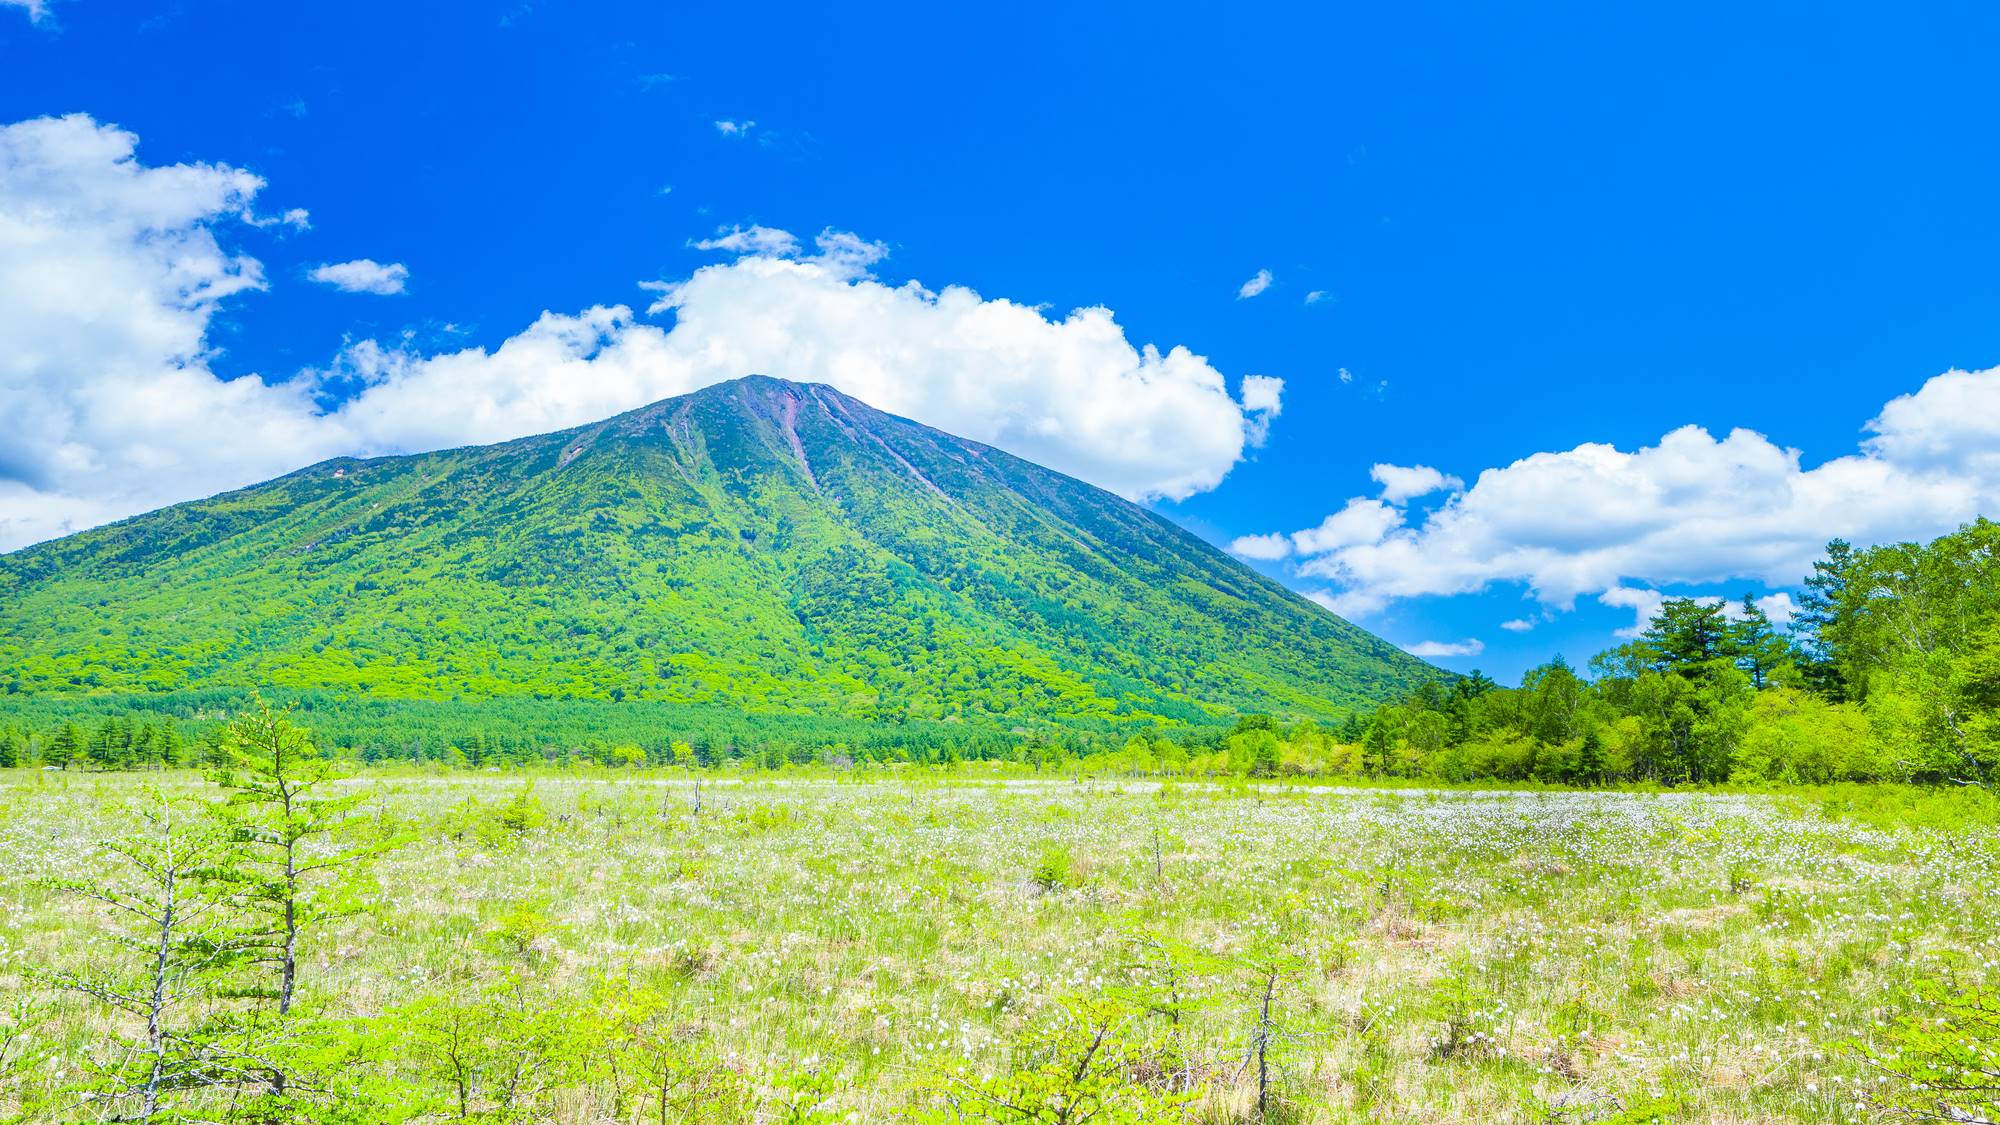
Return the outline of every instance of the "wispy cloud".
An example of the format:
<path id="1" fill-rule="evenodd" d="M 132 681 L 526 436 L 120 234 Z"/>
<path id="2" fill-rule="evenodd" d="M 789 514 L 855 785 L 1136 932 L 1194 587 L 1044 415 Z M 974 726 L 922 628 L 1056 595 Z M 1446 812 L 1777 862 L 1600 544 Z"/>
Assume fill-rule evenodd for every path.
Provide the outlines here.
<path id="1" fill-rule="evenodd" d="M 309 212 L 303 208 L 292 208 L 274 216 L 262 216 L 246 212 L 241 220 L 254 227 L 265 228 L 276 226 L 288 226 L 298 230 L 309 230 L 311 225 Z"/>
<path id="2" fill-rule="evenodd" d="M 9 6 L 19 8 L 24 10 L 30 22 L 41 23 L 47 18 L 49 9 L 45 0 L 0 0 L 0 6 Z"/>
<path id="3" fill-rule="evenodd" d="M 1467 639 L 1459 642 L 1448 642 L 1429 640 L 1403 646 L 1406 652 L 1416 656 L 1427 658 L 1476 656 L 1484 651 L 1484 643 L 1477 639 Z"/>
<path id="4" fill-rule="evenodd" d="M 799 239 L 789 231 L 754 224 L 747 227 L 739 226 L 719 230 L 716 236 L 691 242 L 692 247 L 700 250 L 775 257 L 792 257 L 800 251 Z"/>
<path id="5" fill-rule="evenodd" d="M 1263 293 L 1270 288 L 1274 281 L 1274 277 L 1269 269 L 1259 269 L 1255 275 L 1240 286 L 1237 295 L 1238 300 L 1253 298 Z"/>

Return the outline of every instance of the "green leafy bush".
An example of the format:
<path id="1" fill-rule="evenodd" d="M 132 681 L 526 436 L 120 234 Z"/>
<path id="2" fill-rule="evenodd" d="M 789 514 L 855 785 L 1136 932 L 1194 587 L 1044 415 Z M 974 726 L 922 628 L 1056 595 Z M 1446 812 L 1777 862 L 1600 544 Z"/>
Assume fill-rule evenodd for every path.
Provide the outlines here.
<path id="1" fill-rule="evenodd" d="M 1047 893 L 1079 886 L 1080 881 L 1073 856 L 1068 848 L 1054 841 L 1046 841 L 1040 847 L 1033 865 L 1031 876 L 1033 883 Z"/>
<path id="2" fill-rule="evenodd" d="M 507 850 L 519 847 L 527 838 L 548 823 L 547 811 L 528 787 L 524 787 L 505 803 L 484 804 L 470 799 L 454 811 L 450 818 L 449 833 L 457 838 L 474 840 L 485 847 L 497 850 Z"/>

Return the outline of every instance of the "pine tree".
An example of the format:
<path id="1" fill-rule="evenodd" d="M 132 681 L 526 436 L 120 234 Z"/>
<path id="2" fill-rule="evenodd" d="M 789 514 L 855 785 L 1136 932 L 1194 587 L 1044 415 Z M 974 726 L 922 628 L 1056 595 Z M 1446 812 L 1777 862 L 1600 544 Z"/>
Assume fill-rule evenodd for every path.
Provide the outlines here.
<path id="1" fill-rule="evenodd" d="M 225 730 L 212 727 L 208 734 L 204 736 L 199 746 L 198 757 L 200 764 L 211 767 L 227 767 L 230 763 L 230 757 L 224 745 Z"/>
<path id="2" fill-rule="evenodd" d="M 1579 748 L 1576 769 L 1576 780 L 1582 784 L 1589 785 L 1601 784 L 1604 779 L 1606 768 L 1601 737 L 1596 727 L 1589 727 L 1585 731 Z"/>
<path id="3" fill-rule="evenodd" d="M 1857 558 L 1852 546 L 1846 540 L 1834 539 L 1826 546 L 1826 557 L 1813 563 L 1813 574 L 1805 580 L 1799 603 L 1800 608 L 1791 625 L 1796 648 L 1795 658 L 1806 686 L 1815 693 L 1838 702 L 1849 695 L 1845 674 L 1840 666 L 1843 616 L 1842 604 L 1847 584 L 1847 577 Z"/>
<path id="4" fill-rule="evenodd" d="M 163 719 L 156 741 L 156 752 L 161 766 L 169 769 L 179 767 L 183 762 L 186 751 L 186 744 L 173 718 L 170 716 Z"/>
<path id="5" fill-rule="evenodd" d="M 1731 630 L 1722 606 L 1684 598 L 1670 598 L 1663 602 L 1639 640 L 1656 670 L 1679 672 L 1684 675 L 1696 675 L 1706 671 L 1712 662 L 1734 658 Z"/>
<path id="6" fill-rule="evenodd" d="M 1768 686 L 1772 674 L 1788 660 L 1791 647 L 1783 636 L 1777 633 L 1768 615 L 1753 597 L 1745 594 L 1737 619 L 1730 625 L 1730 647 L 1734 652 L 1737 665 L 1750 675 L 1753 688 L 1761 690 Z"/>
<path id="7" fill-rule="evenodd" d="M 116 722 L 107 718 L 89 739 L 86 750 L 86 757 L 91 767 L 101 770 L 115 769 L 119 761 Z"/>
<path id="8" fill-rule="evenodd" d="M 81 751 L 85 742 L 84 733 L 73 723 L 64 723 L 44 748 L 44 760 L 47 765 L 55 766 L 66 770 Z"/>
<path id="9" fill-rule="evenodd" d="M 0 730 L 0 769 L 10 769 L 21 765 L 24 755 L 19 734 L 12 726 Z"/>
<path id="10" fill-rule="evenodd" d="M 1365 738 L 1369 725 L 1358 710 L 1349 713 L 1341 727 L 1340 741 L 1350 745 L 1357 745 Z"/>

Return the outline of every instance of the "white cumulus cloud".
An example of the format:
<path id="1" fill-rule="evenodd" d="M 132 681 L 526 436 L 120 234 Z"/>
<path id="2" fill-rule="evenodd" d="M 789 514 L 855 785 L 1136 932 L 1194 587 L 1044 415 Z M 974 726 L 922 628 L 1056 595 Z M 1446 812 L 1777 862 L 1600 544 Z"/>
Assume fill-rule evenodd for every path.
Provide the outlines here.
<path id="1" fill-rule="evenodd" d="M 1798 612 L 1799 607 L 1790 593 L 1785 591 L 1780 591 L 1755 599 L 1757 605 L 1775 625 L 1782 627 L 1788 625 Z"/>
<path id="2" fill-rule="evenodd" d="M 0 128 L 0 358 L 0 550 L 209 491 L 248 482 L 328 453 L 304 386 L 269 386 L 253 374 L 229 379 L 216 374 L 208 324 L 225 300 L 265 287 L 260 262 L 224 248 L 215 230 L 254 218 L 250 203 L 264 184 L 256 175 L 225 165 L 200 163 L 147 167 L 133 157 L 137 137 L 81 115 L 33 119 Z"/>
<path id="3" fill-rule="evenodd" d="M 1129 496 L 1181 498 L 1213 487 L 1257 440 L 1281 403 L 1282 382 L 1264 377 L 1246 378 L 1235 395 L 1215 367 L 1183 347 L 1134 346 L 1108 309 L 1092 306 L 1053 319 L 1035 308 L 952 285 L 933 291 L 917 283 L 886 285 L 865 272 L 885 252 L 879 245 L 837 232 L 821 232 L 814 256 L 756 253 L 698 270 L 689 278 L 653 286 L 662 295 L 648 312 L 673 314 L 670 331 L 637 325 L 623 335 L 652 349 L 654 397 L 753 372 L 830 383 L 878 407 L 1002 448 Z"/>
<path id="4" fill-rule="evenodd" d="M 1274 416 L 1280 411 L 1283 380 L 1263 375 L 1249 375 L 1242 380 L 1241 397 L 1244 408 L 1251 411 L 1266 412 Z"/>
<path id="5" fill-rule="evenodd" d="M 810 254 L 783 232 L 723 232 L 710 248 L 741 255 L 650 286 L 656 324 L 617 304 L 543 316 L 501 344 L 428 355 L 367 339 L 348 345 L 323 370 L 270 379 L 226 369 L 209 331 L 223 305 L 264 287 L 261 263 L 226 246 L 228 227 L 258 221 L 250 205 L 264 183 L 253 174 L 221 164 L 146 165 L 135 156 L 136 136 L 81 115 L 0 126 L 0 434 L 0 549 L 8 549 L 166 504 L 252 483 L 333 455 L 407 452 L 516 437 L 587 422 L 720 381 L 756 373 L 831 384 L 876 406 L 1007 450 L 1131 497 L 1182 497 L 1216 486 L 1261 435 L 1282 404 L 1282 381 L 1253 375 L 1233 388 L 1217 368 L 1185 348 L 1133 344 L 1108 308 L 1081 308 L 1062 316 L 957 286 L 887 285 L 869 273 L 888 249 L 843 231 L 821 231 Z"/>
<path id="6" fill-rule="evenodd" d="M 1429 466 L 1399 466 L 1391 464 L 1379 463 L 1371 467 L 1371 478 L 1382 486 L 1381 498 L 1392 504 L 1400 505 L 1412 499 L 1444 490 L 1457 490 L 1463 488 L 1463 481 Z"/>
<path id="7" fill-rule="evenodd" d="M 1343 604 L 1382 607 L 1400 598 L 1474 593 L 1502 583 L 1521 584 L 1548 609 L 1564 610 L 1582 595 L 1646 616 L 1658 603 L 1658 588 L 1749 579 L 1773 586 L 1795 585 L 1832 536 L 1867 543 L 1930 537 L 2000 507 L 2000 370 L 1948 371 L 1884 405 L 1856 450 L 1808 467 L 1799 452 L 1743 428 L 1718 437 L 1694 425 L 1670 431 L 1655 444 L 1629 451 L 1598 443 L 1530 455 L 1483 473 L 1429 513 L 1397 509 L 1384 502 L 1433 482 L 1429 476 L 1377 471 L 1384 499 L 1354 498 L 1319 527 L 1292 533 L 1299 575 L 1328 581 Z"/>
<path id="8" fill-rule="evenodd" d="M 1255 275 L 1241 285 L 1238 290 L 1237 299 L 1241 300 L 1256 297 L 1270 288 L 1274 280 L 1273 274 L 1267 269 L 1259 269 Z"/>
<path id="9" fill-rule="evenodd" d="M 1239 400 L 1248 420 L 1246 427 L 1246 439 L 1251 446 L 1262 446 L 1267 439 L 1270 423 L 1281 414 L 1283 379 L 1261 375 L 1248 375 L 1243 378 L 1240 389 Z"/>
<path id="10" fill-rule="evenodd" d="M 1244 558 L 1266 561 L 1274 561 L 1289 556 L 1292 550 L 1290 538 L 1284 534 L 1270 534 L 1239 537 L 1229 545 L 1230 552 Z"/>
<path id="11" fill-rule="evenodd" d="M 307 276 L 312 281 L 332 286 L 345 292 L 390 295 L 404 293 L 409 272 L 404 264 L 396 263 L 384 264 L 365 258 L 339 263 L 323 264 L 311 270 Z"/>
<path id="12" fill-rule="evenodd" d="M 1306 556 L 1317 556 L 1378 542 L 1402 521 L 1402 514 L 1378 499 L 1355 498 L 1339 511 L 1325 518 L 1319 526 L 1294 533 L 1290 538 L 1297 553 Z"/>

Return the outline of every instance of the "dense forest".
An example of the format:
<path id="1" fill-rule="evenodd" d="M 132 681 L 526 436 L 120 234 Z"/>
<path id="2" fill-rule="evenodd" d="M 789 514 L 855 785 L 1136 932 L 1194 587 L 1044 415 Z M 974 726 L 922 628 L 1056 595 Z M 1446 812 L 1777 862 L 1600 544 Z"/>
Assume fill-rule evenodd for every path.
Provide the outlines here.
<path id="1" fill-rule="evenodd" d="M 1030 770 L 1215 775 L 1364 776 L 1573 784 L 1882 781 L 1988 784 L 2000 755 L 2000 526 L 1983 519 L 1926 545 L 1907 542 L 1859 550 L 1836 540 L 1806 579 L 1799 616 L 1781 631 L 1751 598 L 1739 604 L 1669 599 L 1641 635 L 1577 668 L 1557 657 L 1508 689 L 1479 674 L 1424 682 L 1402 699 L 1332 721 L 1252 713 L 1219 723 L 1141 724 L 1104 719 L 1035 727 L 805 716 L 744 716 L 729 709 L 602 701 L 450 701 L 350 699 L 322 692 L 281 696 L 337 755 L 359 761 L 487 768 L 532 765 L 771 769 L 996 761 Z M 0 706 L 0 764 L 103 769 L 153 768 L 214 761 L 226 717 L 246 703 L 241 693 L 219 691 L 118 699 L 13 697 Z"/>

